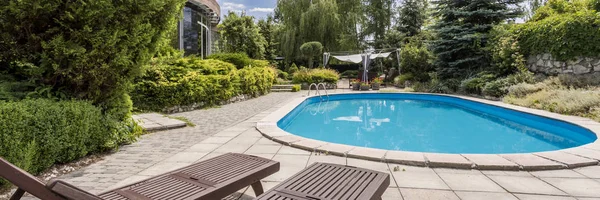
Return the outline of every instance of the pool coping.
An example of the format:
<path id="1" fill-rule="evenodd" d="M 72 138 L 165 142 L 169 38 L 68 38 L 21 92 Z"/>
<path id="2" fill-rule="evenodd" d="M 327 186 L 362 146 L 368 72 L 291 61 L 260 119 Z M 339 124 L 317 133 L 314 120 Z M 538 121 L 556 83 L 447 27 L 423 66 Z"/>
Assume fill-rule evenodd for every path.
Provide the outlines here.
<path id="1" fill-rule="evenodd" d="M 278 121 L 307 99 L 314 96 L 296 98 L 257 122 L 256 129 L 264 136 L 272 140 L 285 145 L 309 151 L 367 160 L 416 166 L 438 168 L 476 169 L 483 170 L 522 170 L 531 171 L 544 170 L 567 169 L 596 165 L 600 164 L 600 124 L 590 119 L 574 116 L 563 115 L 546 111 L 512 105 L 501 102 L 463 96 L 443 94 L 417 93 L 410 92 L 405 94 L 420 94 L 444 96 L 482 103 L 562 121 L 568 122 L 587 129 L 596 134 L 599 139 L 592 143 L 576 147 L 554 151 L 531 153 L 497 154 L 454 154 L 414 152 L 368 148 L 327 142 L 306 138 L 292 134 L 283 130 L 276 125 Z M 397 93 L 378 93 L 382 94 L 399 94 Z"/>

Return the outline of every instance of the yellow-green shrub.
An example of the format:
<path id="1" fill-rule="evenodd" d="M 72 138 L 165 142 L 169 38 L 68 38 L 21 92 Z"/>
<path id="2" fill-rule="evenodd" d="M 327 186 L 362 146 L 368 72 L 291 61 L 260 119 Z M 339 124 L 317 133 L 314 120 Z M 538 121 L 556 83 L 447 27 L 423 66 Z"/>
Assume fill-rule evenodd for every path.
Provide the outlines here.
<path id="1" fill-rule="evenodd" d="M 339 79 L 340 75 L 337 71 L 336 71 L 332 69 L 323 69 L 318 68 L 314 69 L 302 69 L 295 73 L 294 74 L 292 78 L 293 83 L 309 83 L 307 84 L 316 83 L 322 83 L 320 82 L 336 84 Z"/>
<path id="2" fill-rule="evenodd" d="M 266 94 L 269 92 L 276 78 L 276 73 L 274 69 L 270 67 L 246 67 L 238 71 L 241 79 L 240 89 L 242 94 L 245 94 L 253 96 L 258 96 Z"/>
<path id="3" fill-rule="evenodd" d="M 227 100 L 238 94 L 240 81 L 238 72 L 232 64 L 216 60 L 202 60 L 195 58 L 185 58 L 172 65 L 160 65 L 150 66 L 142 77 L 137 82 L 132 93 L 132 99 L 136 108 L 143 110 L 154 110 L 159 111 L 165 108 L 191 105 L 195 103 L 204 103 L 205 106 L 215 105 L 221 101 Z"/>

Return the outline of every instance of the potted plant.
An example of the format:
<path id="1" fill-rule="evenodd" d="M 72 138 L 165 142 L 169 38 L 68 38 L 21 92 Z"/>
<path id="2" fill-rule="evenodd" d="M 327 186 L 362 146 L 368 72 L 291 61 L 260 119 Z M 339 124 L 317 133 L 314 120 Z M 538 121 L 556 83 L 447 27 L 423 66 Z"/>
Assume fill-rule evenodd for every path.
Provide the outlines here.
<path id="1" fill-rule="evenodd" d="M 366 91 L 370 90 L 370 85 L 368 83 L 362 82 L 360 84 L 360 90 Z"/>
<path id="2" fill-rule="evenodd" d="M 384 81 L 380 78 L 376 78 L 372 80 L 371 85 L 373 90 L 379 90 L 381 85 L 383 82 Z"/>
<path id="3" fill-rule="evenodd" d="M 359 81 L 356 79 L 352 79 L 351 81 L 352 89 L 355 90 L 360 90 L 360 81 Z"/>

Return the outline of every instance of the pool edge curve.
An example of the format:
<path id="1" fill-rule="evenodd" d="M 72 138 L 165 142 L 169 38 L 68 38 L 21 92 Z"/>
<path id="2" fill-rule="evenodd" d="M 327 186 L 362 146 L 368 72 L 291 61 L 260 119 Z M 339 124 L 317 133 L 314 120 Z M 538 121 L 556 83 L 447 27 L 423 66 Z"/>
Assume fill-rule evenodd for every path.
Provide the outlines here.
<path id="1" fill-rule="evenodd" d="M 315 96 L 308 97 L 304 96 L 290 101 L 257 122 L 256 129 L 264 136 L 281 144 L 313 152 L 318 152 L 351 158 L 424 167 L 490 170 L 525 170 L 529 171 L 574 168 L 597 165 L 600 163 L 600 139 L 598 139 L 591 143 L 576 147 L 554 151 L 531 153 L 497 154 L 455 154 L 433 153 L 414 152 L 368 148 L 326 142 L 302 137 L 286 132 L 277 126 L 278 122 L 299 105 L 307 99 Z M 580 117 L 563 115 L 546 111 L 512 105 L 501 102 L 455 95 L 420 93 L 406 93 L 410 94 L 418 94 L 444 96 L 457 98 L 468 101 L 472 101 L 530 114 L 570 123 L 589 130 L 600 137 L 600 124 L 590 119 Z M 330 94 L 334 95 L 344 95 L 342 94 Z"/>

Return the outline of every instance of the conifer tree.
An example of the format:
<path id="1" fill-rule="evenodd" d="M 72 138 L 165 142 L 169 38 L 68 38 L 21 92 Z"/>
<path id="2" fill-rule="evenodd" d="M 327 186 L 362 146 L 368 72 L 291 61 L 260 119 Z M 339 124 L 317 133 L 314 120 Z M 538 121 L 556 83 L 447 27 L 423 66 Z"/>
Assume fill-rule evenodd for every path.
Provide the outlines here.
<path id="1" fill-rule="evenodd" d="M 437 34 L 437 38 L 432 44 L 432 50 L 437 56 L 435 64 L 440 78 L 446 79 L 451 78 L 464 78 L 470 73 L 479 71 L 489 66 L 489 53 L 484 48 L 488 40 L 488 33 L 493 26 L 514 18 L 518 17 L 521 13 L 517 5 L 523 0 L 441 0 L 435 1 L 437 22 L 434 29 Z"/>

